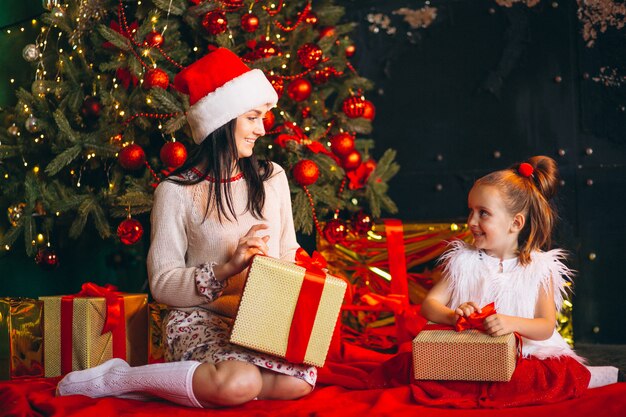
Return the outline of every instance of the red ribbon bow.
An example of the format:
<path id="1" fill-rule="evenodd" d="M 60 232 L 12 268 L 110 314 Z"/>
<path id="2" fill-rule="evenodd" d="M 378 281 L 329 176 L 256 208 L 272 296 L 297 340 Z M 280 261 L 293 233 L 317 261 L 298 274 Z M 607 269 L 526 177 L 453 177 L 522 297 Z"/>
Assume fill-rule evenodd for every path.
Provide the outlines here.
<path id="1" fill-rule="evenodd" d="M 305 268 L 309 272 L 316 272 L 324 276 L 327 274 L 323 271 L 327 266 L 327 262 L 325 258 L 318 251 L 314 251 L 312 257 L 302 248 L 298 248 L 296 252 L 295 259 L 296 264 Z"/>
<path id="2" fill-rule="evenodd" d="M 487 317 L 497 313 L 495 309 L 495 304 L 492 302 L 482 308 L 480 313 L 475 311 L 467 317 L 462 316 L 458 318 L 456 323 L 454 327 L 457 332 L 463 331 L 464 330 L 475 329 L 479 330 L 483 332 L 485 331 L 483 324 L 484 321 Z"/>

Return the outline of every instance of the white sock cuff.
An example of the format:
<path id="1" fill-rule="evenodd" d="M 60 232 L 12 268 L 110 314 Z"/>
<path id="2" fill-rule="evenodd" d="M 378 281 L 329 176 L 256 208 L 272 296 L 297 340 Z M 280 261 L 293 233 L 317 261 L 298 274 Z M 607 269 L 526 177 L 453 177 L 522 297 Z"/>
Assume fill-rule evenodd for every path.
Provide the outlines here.
<path id="1" fill-rule="evenodd" d="M 193 376 L 195 371 L 197 367 L 201 365 L 201 362 L 195 362 L 189 369 L 186 376 L 186 387 L 187 395 L 189 399 L 195 407 L 199 408 L 203 408 L 202 404 L 197 400 L 193 391 Z"/>

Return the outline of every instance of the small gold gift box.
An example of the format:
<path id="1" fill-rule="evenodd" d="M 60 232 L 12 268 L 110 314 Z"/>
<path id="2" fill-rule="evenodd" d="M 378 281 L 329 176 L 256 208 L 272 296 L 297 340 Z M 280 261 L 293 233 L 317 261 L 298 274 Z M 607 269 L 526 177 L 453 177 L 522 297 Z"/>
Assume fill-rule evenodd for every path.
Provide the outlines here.
<path id="1" fill-rule="evenodd" d="M 264 256 L 256 256 L 251 264 L 231 336 L 231 342 L 254 350 L 271 354 L 291 360 L 288 351 L 291 332 L 299 297 L 308 295 L 300 291 L 305 282 L 306 268 L 292 263 Z M 307 350 L 301 362 L 317 366 L 323 366 L 337 321 L 347 284 L 341 279 L 326 274 L 321 295 L 317 302 L 317 310 L 311 330 L 304 329 L 309 342 L 303 347 Z"/>
<path id="2" fill-rule="evenodd" d="M 516 336 L 512 333 L 504 336 L 492 337 L 478 330 L 466 330 L 459 332 L 452 330 L 422 330 L 415 338 L 412 343 L 414 378 L 418 380 L 450 380 L 473 381 L 509 381 L 515 369 L 517 360 Z"/>
<path id="3" fill-rule="evenodd" d="M 113 349 L 114 337 L 112 330 L 102 334 L 103 327 L 105 323 L 107 307 L 105 297 L 88 297 L 78 296 L 73 299 L 73 310 L 71 320 L 71 343 L 65 342 L 64 348 L 71 349 L 71 370 L 81 370 L 96 366 L 114 357 Z M 124 310 L 125 333 L 124 337 L 125 351 L 125 360 L 132 366 L 144 365 L 147 363 L 148 323 L 147 294 L 122 294 Z M 43 296 L 39 298 L 44 302 L 44 351 L 45 377 L 51 377 L 63 374 L 62 367 L 62 319 L 61 306 L 63 296 Z"/>
<path id="4" fill-rule="evenodd" d="M 5 297 L 0 299 L 0 380 L 43 376 L 43 364 L 42 309 L 43 303 L 35 299 L 25 298 L 15 298 Z"/>

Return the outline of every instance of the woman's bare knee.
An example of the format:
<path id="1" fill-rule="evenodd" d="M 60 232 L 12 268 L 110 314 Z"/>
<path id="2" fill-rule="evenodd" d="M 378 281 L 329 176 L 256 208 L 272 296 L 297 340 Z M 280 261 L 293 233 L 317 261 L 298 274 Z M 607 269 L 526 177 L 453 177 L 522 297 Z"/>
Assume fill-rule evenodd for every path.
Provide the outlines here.
<path id="1" fill-rule="evenodd" d="M 194 374 L 193 385 L 195 394 L 198 400 L 204 404 L 210 404 L 220 406 L 241 404 L 251 400 L 258 396 L 261 391 L 262 385 L 262 380 L 260 372 L 256 366 L 248 363 L 236 361 L 225 361 L 216 365 L 208 364 L 204 364 L 199 367 Z"/>
<path id="2" fill-rule="evenodd" d="M 313 387 L 303 380 L 296 377 L 263 370 L 262 372 L 263 378 L 263 389 L 260 398 L 265 399 L 294 400 L 302 397 L 310 393 L 313 389 Z"/>

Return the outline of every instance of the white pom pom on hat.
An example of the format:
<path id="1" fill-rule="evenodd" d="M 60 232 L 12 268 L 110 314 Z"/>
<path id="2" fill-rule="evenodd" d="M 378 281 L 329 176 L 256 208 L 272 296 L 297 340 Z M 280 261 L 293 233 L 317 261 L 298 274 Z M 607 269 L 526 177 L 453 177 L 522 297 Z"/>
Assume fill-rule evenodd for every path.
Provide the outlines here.
<path id="1" fill-rule="evenodd" d="M 274 107 L 278 100 L 278 96 L 274 88 L 260 69 L 251 69 L 233 52 L 225 48 L 218 48 L 185 68 L 174 78 L 174 87 L 181 92 L 189 95 L 190 103 L 187 119 L 192 131 L 192 136 L 195 143 L 199 144 L 203 142 L 208 135 L 231 120 L 259 106 L 269 104 Z"/>

